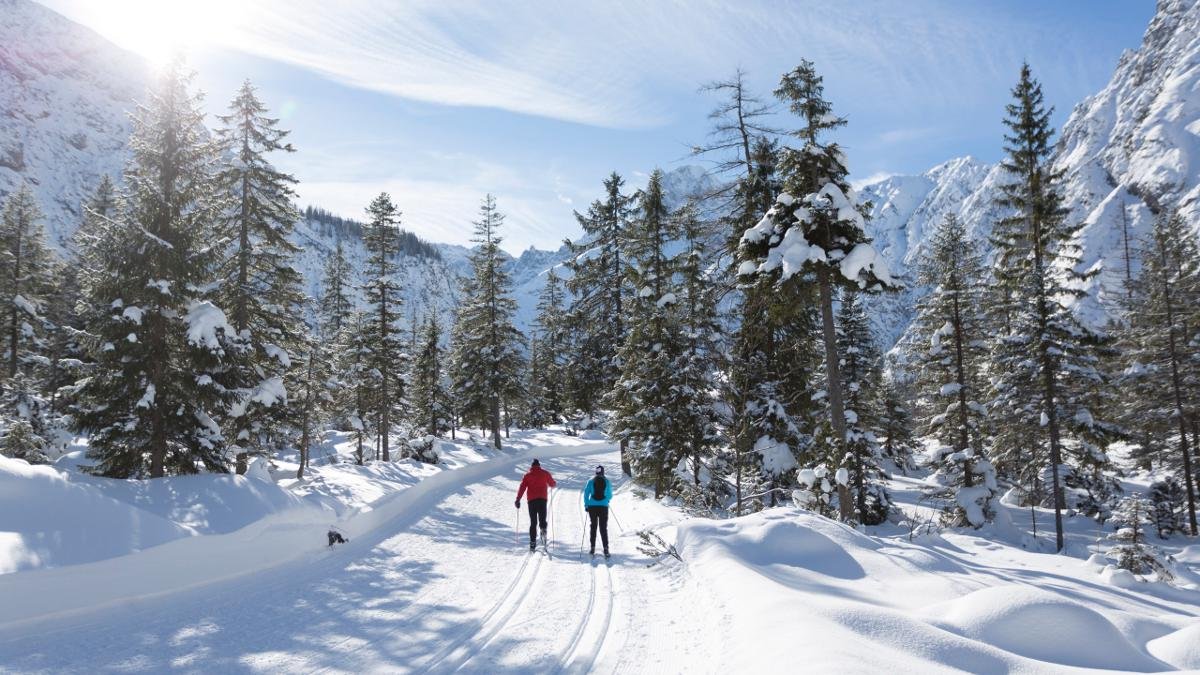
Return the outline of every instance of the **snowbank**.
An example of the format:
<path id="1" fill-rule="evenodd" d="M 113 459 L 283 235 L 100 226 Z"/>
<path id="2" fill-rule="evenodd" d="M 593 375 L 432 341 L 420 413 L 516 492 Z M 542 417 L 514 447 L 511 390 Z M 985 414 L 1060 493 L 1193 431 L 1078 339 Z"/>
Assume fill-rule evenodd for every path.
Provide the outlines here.
<path id="1" fill-rule="evenodd" d="M 1080 559 L 1032 552 L 979 536 L 975 531 L 912 540 L 903 535 L 872 536 L 797 508 L 777 508 L 725 521 L 694 519 L 678 524 L 676 543 L 689 573 L 721 606 L 728 653 L 722 661 L 749 670 L 793 663 L 811 672 L 1046 672 L 1075 667 L 1145 672 L 1197 666 L 1196 593 L 1166 589 L 1158 598 L 1100 583 L 1080 568 L 1097 570 L 1102 558 L 1082 566 Z"/>
<path id="2" fill-rule="evenodd" d="M 315 472 L 326 476 L 291 494 L 270 482 L 241 477 L 213 475 L 143 481 L 114 481 L 131 485 L 127 488 L 105 488 L 135 501 L 149 496 L 138 493 L 137 483 L 163 484 L 145 488 L 156 498 L 167 500 L 152 508 L 186 517 L 214 532 L 235 525 L 234 510 L 239 502 L 265 513 L 240 529 L 199 536 L 197 531 L 105 495 L 101 489 L 85 484 L 91 477 L 72 483 L 75 478 L 49 467 L 33 467 L 15 460 L 5 460 L 5 467 L 15 462 L 23 468 L 11 471 L 13 484 L 25 486 L 21 491 L 0 489 L 0 500 L 7 502 L 11 494 L 26 498 L 18 509 L 8 502 L 0 506 L 11 520 L 26 520 L 25 509 L 42 505 L 28 474 L 35 471 L 43 481 L 70 486 L 88 499 L 165 524 L 173 537 L 161 536 L 154 547 L 116 548 L 77 564 L 54 568 L 33 569 L 28 563 L 19 574 L 0 575 L 0 627 L 155 597 L 226 580 L 324 555 L 325 530 L 334 525 L 351 539 L 351 546 L 369 546 L 370 534 L 385 524 L 395 530 L 422 516 L 449 493 L 523 463 L 547 450 L 545 445 L 510 443 L 511 451 L 489 455 L 465 446 L 448 463 L 435 466 L 399 461 L 395 470 L 410 473 L 381 497 L 359 508 L 341 508 L 341 518 L 329 503 L 340 490 L 361 501 L 371 472 L 347 463 Z M 546 433 L 555 439 L 554 453 L 559 456 L 591 454 L 610 446 Z M 101 541 L 126 523 L 106 512 L 89 521 Z M 8 536 L 0 540 L 14 559 L 28 559 L 27 548 L 17 549 Z M 70 509 L 53 512 L 46 522 L 71 522 L 76 514 Z M 166 497 L 167 483 L 193 492 L 192 497 Z M 336 472 L 362 478 L 340 483 L 330 475 Z M 65 540 L 82 541 L 77 535 Z"/>
<path id="3" fill-rule="evenodd" d="M 1096 611 L 1052 592 L 1023 585 L 1001 585 L 978 590 L 952 601 L 928 608 L 925 613 L 932 623 L 953 632 L 1029 658 L 1050 663 L 1080 667 L 1143 671 L 1159 670 L 1163 665 L 1146 656 L 1121 633 L 1114 624 Z"/>
<path id="4" fill-rule="evenodd" d="M 189 529 L 162 516 L 114 498 L 88 484 L 72 481 L 70 475 L 49 466 L 31 466 L 26 461 L 0 456 L 0 575 L 24 570 L 84 563 L 122 555 L 152 547 L 193 534 Z"/>

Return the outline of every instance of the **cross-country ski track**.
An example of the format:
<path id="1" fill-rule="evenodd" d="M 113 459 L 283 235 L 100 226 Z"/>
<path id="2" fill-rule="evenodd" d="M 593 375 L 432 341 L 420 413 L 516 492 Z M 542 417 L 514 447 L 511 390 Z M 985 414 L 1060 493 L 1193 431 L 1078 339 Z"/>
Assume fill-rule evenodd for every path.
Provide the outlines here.
<path id="1" fill-rule="evenodd" d="M 328 551 L 322 545 L 323 529 L 291 523 L 264 530 L 256 540 L 245 533 L 208 547 L 206 555 L 219 556 L 223 545 L 238 546 L 245 560 L 269 559 L 255 548 L 277 546 L 285 562 L 256 566 L 236 575 L 214 560 L 211 580 L 194 573 L 175 588 L 155 577 L 140 594 L 122 588 L 137 583 L 137 566 L 171 561 L 170 551 L 151 550 L 130 557 L 24 575 L 28 584 L 58 585 L 58 602 L 41 603 L 35 619 L 0 613 L 0 669 L 24 672 L 200 671 L 207 672 L 613 672 L 651 667 L 674 650 L 662 646 L 680 634 L 660 609 L 642 608 L 645 598 L 679 594 L 680 574 L 646 570 L 646 558 L 636 552 L 636 534 L 609 518 L 612 559 L 588 558 L 581 490 L 598 462 L 619 477 L 619 454 L 607 443 L 562 437 L 564 444 L 517 443 L 498 457 L 434 474 L 344 524 L 351 542 Z M 559 481 L 549 503 L 552 540 L 548 552 L 528 550 L 528 513 L 522 501 L 517 531 L 513 503 L 519 478 L 533 456 Z M 639 526 L 629 488 L 618 477 L 613 509 L 628 528 Z M 699 629 L 706 613 L 688 611 L 689 600 L 670 612 Z M 311 549 L 296 553 L 292 542 L 299 531 L 312 539 Z M 62 584 L 79 586 L 78 592 L 65 593 Z M 15 597 L 39 595 L 34 587 Z"/>

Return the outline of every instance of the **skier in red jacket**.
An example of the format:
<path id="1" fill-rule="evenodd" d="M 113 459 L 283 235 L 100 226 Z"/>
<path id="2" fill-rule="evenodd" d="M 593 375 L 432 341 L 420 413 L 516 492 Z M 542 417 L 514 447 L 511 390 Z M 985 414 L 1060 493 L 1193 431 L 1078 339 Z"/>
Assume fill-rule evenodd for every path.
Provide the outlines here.
<path id="1" fill-rule="evenodd" d="M 529 470 L 524 476 L 519 487 L 515 504 L 516 508 L 520 508 L 521 497 L 528 491 L 528 508 L 530 516 L 530 551 L 536 550 L 536 543 L 537 529 L 539 521 L 543 542 L 546 538 L 547 524 L 547 500 L 549 488 L 556 487 L 556 482 L 550 473 L 541 468 L 539 460 L 534 459 Z"/>

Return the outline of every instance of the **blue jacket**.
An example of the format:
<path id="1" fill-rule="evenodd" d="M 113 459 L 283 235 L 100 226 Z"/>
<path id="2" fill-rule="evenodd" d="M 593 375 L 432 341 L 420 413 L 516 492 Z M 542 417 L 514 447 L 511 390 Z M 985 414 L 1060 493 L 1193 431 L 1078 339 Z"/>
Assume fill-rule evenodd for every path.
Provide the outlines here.
<path id="1" fill-rule="evenodd" d="M 613 495 L 612 481 L 605 476 L 605 486 L 603 499 L 599 500 L 594 499 L 595 487 L 594 483 L 595 477 L 588 481 L 584 490 L 584 501 L 585 507 L 598 506 L 608 507 Z"/>

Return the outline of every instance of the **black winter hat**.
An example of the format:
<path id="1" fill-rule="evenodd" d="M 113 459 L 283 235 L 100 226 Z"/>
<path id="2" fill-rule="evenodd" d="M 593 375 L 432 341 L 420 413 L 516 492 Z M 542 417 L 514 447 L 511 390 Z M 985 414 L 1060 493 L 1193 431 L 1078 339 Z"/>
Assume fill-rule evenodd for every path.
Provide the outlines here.
<path id="1" fill-rule="evenodd" d="M 540 463 L 538 459 L 533 459 L 532 462 L 531 466 L 534 467 L 540 467 Z"/>
<path id="2" fill-rule="evenodd" d="M 604 475 L 604 469 L 602 465 L 598 465 L 596 468 L 596 474 L 599 475 Z"/>

